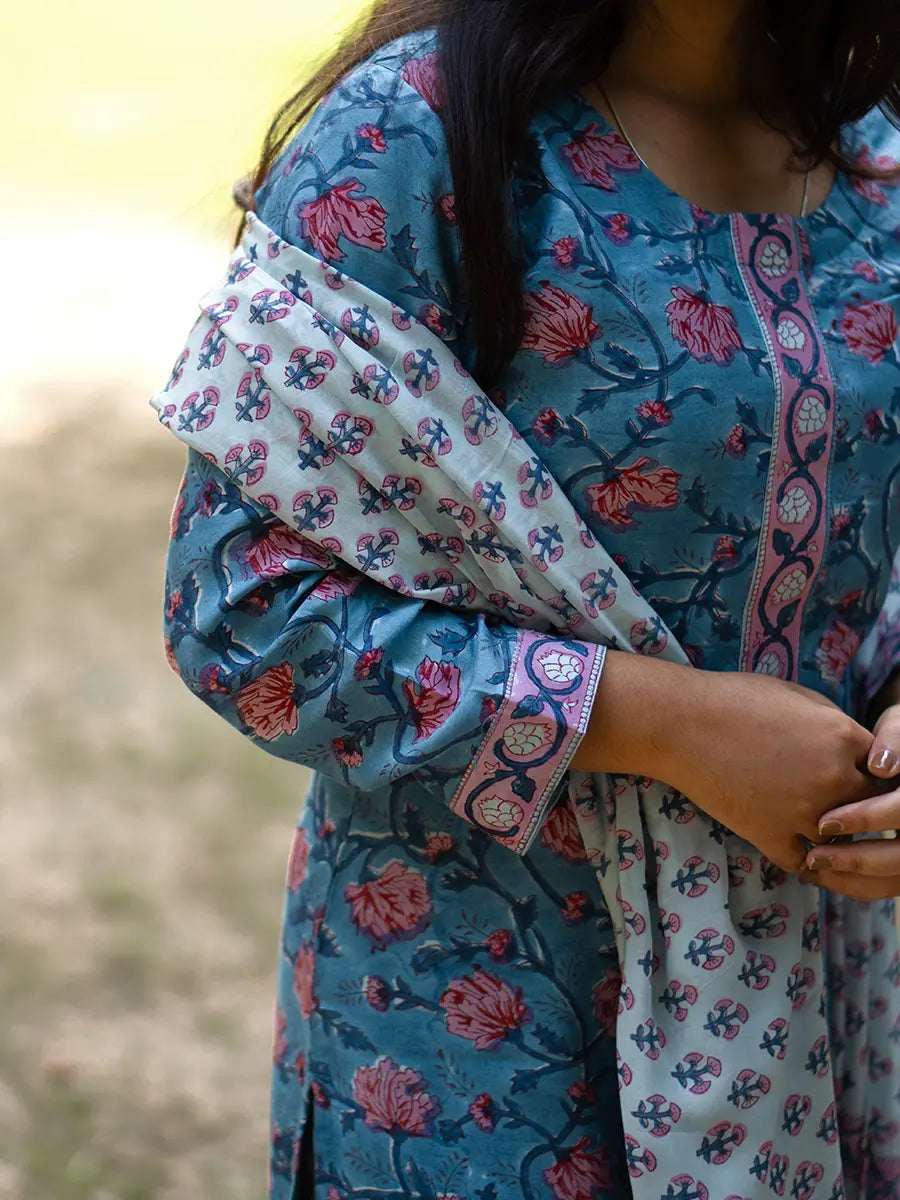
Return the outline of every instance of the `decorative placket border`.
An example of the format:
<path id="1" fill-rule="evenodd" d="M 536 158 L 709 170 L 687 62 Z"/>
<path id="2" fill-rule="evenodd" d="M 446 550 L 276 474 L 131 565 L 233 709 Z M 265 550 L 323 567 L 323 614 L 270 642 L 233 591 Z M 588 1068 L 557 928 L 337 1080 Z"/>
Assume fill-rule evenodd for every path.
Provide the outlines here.
<path id="1" fill-rule="evenodd" d="M 744 619 L 741 649 L 741 669 L 795 681 L 799 671 L 798 659 L 804 611 L 824 559 L 828 528 L 828 486 L 835 425 L 835 389 L 823 342 L 804 286 L 797 233 L 793 219 L 785 216 L 744 217 L 738 214 L 731 217 L 732 239 L 743 283 L 756 312 L 772 368 L 775 395 L 771 447 L 757 556 Z"/>

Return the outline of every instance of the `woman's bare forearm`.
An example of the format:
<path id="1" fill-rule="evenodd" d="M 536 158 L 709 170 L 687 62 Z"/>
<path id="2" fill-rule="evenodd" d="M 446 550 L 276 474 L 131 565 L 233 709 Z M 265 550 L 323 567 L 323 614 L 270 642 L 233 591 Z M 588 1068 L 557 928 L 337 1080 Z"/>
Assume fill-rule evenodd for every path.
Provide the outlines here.
<path id="1" fill-rule="evenodd" d="M 685 718 L 684 707 L 696 694 L 695 669 L 689 667 L 622 651 L 609 651 L 589 726 L 571 764 L 573 769 L 618 774 L 630 774 L 661 778 L 671 758 L 674 731 Z"/>

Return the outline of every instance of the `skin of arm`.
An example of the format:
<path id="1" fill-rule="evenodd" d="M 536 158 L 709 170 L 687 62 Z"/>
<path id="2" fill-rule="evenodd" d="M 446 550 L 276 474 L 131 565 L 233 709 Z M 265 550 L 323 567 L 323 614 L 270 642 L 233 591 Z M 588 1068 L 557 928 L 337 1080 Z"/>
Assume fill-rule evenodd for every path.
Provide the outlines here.
<path id="1" fill-rule="evenodd" d="M 808 847 L 835 835 L 824 824 L 837 811 L 871 822 L 882 820 L 886 804 L 895 803 L 900 826 L 900 791 L 895 791 L 894 771 L 880 764 L 882 751 L 895 745 L 900 763 L 900 704 L 885 708 L 870 732 L 826 698 L 796 684 L 748 673 L 707 671 L 619 651 L 609 651 L 587 731 L 570 765 L 574 770 L 648 776 L 673 785 L 704 811 L 745 838 L 785 870 L 799 871 L 809 866 Z M 900 841 L 872 842 L 880 858 L 854 857 L 846 870 L 833 869 L 827 882 L 817 872 L 815 881 L 848 895 L 870 900 L 900 894 Z M 860 855 L 859 847 L 829 846 L 815 849 L 813 858 L 821 852 Z"/>

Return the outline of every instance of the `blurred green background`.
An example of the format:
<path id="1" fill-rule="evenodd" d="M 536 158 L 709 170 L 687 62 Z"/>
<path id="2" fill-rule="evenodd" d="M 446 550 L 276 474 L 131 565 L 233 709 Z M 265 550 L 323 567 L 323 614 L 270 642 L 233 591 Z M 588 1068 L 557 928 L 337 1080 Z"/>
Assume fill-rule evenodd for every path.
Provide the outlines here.
<path id="1" fill-rule="evenodd" d="M 0 12 L 0 260 L 8 269 L 0 297 L 0 451 L 9 493 L 0 513 L 5 618 L 0 637 L 0 1200 L 243 1200 L 264 1194 L 273 988 L 285 862 L 307 777 L 248 744 L 186 692 L 164 663 L 160 633 L 162 576 L 169 515 L 184 461 L 180 446 L 157 426 L 146 397 L 162 384 L 192 320 L 196 298 L 222 273 L 235 223 L 230 184 L 250 167 L 270 115 L 361 8 L 355 0 L 324 6 L 308 0 L 272 0 L 258 7 L 234 0 L 158 0 L 143 7 L 118 0 L 37 1 Z"/>

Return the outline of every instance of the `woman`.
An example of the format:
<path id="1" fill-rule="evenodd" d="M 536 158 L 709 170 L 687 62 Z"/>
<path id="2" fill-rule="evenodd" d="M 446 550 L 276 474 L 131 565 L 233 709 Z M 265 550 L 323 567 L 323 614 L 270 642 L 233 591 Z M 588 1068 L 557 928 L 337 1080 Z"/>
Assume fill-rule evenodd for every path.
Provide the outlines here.
<path id="1" fill-rule="evenodd" d="M 849 840 L 900 826 L 900 578 L 890 570 L 900 548 L 900 358 L 896 312 L 899 137 L 879 107 L 897 113 L 900 42 L 891 5 L 715 0 L 569 0 L 551 14 L 530 0 L 384 0 L 275 126 L 254 184 L 255 215 L 278 237 L 366 285 L 439 336 L 562 487 L 575 512 L 682 645 L 694 666 L 592 645 L 560 626 L 549 651 L 590 680 L 573 708 L 559 707 L 554 747 L 519 778 L 527 822 L 514 833 L 476 821 L 463 801 L 496 772 L 497 730 L 531 704 L 534 681 L 520 666 L 536 632 L 399 593 L 330 560 L 302 562 L 288 526 L 195 448 L 173 516 L 166 604 L 169 659 L 191 690 L 269 751 L 316 769 L 290 857 L 279 976 L 270 1197 L 538 1198 L 900 1197 L 900 1127 L 883 1097 L 896 1068 L 893 897 L 900 892 L 900 851 L 892 839 Z M 753 850 L 755 887 L 821 889 L 829 977 L 774 970 L 780 939 L 818 948 L 817 924 L 776 903 L 740 914 L 749 949 L 733 996 L 712 987 L 734 940 L 705 928 L 687 951 L 709 973 L 710 991 L 664 978 L 649 951 L 643 971 L 676 1025 L 624 1024 L 635 994 L 620 978 L 621 941 L 643 920 L 617 891 L 611 905 L 581 838 L 582 801 L 601 775 L 613 775 L 609 804 L 656 779 L 668 784 L 659 819 L 707 830 L 668 884 L 667 845 L 647 827 L 619 843 L 618 871 L 640 874 L 667 948 L 688 902 L 702 912 L 716 883 L 739 898 Z M 301 466 L 327 489 L 333 456 L 306 440 Z M 416 447 L 407 447 L 411 476 L 391 475 L 391 502 L 402 508 L 416 485 Z M 873 901 L 882 930 L 860 945 L 845 932 Z M 773 1096 L 776 1065 L 795 1054 L 794 1085 Z M 766 1022 L 778 990 L 796 1015 Z M 728 845 L 726 882 L 708 847 Z M 645 1097 L 633 1105 L 624 1098 L 641 1071 Z M 808 1037 L 816 1007 L 829 1038 Z"/>

